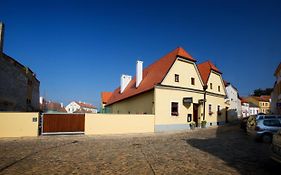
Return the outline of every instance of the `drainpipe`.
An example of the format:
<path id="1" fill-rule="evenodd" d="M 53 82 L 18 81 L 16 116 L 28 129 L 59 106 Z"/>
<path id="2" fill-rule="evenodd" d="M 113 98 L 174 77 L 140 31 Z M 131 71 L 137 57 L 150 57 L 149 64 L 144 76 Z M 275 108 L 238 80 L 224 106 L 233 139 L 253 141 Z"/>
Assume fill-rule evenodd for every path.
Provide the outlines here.
<path id="1" fill-rule="evenodd" d="M 206 85 L 204 85 L 203 88 L 204 92 L 204 96 L 203 109 L 203 122 L 205 119 L 205 113 L 206 99 L 206 90 L 208 86 Z"/>

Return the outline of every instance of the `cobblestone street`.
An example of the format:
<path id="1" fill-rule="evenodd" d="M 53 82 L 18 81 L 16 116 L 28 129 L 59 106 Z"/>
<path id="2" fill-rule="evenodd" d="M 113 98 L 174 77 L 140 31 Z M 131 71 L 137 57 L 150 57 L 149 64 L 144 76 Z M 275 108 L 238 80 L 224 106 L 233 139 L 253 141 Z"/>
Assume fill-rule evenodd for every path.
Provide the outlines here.
<path id="1" fill-rule="evenodd" d="M 35 138 L 12 138 L 0 139 L 0 174 L 224 174 L 278 174 L 277 169 L 281 166 L 269 159 L 269 144 L 259 143 L 250 138 L 240 130 L 238 125 L 229 126 L 216 127 L 178 133 L 167 133 L 103 136 L 46 136 Z"/>

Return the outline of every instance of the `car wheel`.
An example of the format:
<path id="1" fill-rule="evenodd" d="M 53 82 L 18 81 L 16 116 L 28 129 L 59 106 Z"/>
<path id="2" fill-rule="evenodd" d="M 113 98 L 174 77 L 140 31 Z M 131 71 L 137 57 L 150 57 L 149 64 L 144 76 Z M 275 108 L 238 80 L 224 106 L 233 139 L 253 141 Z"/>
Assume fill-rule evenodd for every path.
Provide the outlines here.
<path id="1" fill-rule="evenodd" d="M 262 141 L 266 143 L 271 143 L 272 141 L 272 135 L 268 134 L 266 134 L 262 136 Z"/>

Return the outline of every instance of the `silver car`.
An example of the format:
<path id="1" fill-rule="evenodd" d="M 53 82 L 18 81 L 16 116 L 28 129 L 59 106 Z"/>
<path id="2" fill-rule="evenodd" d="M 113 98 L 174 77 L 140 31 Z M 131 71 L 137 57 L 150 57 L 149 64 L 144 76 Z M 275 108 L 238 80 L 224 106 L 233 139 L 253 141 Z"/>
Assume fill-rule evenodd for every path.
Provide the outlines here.
<path id="1" fill-rule="evenodd" d="M 250 135 L 254 136 L 256 139 L 261 140 L 268 143 L 272 141 L 272 137 L 275 132 L 276 134 L 278 130 L 281 129 L 281 116 L 273 115 L 258 115 L 255 117 L 249 118 L 247 124 L 247 133 Z"/>

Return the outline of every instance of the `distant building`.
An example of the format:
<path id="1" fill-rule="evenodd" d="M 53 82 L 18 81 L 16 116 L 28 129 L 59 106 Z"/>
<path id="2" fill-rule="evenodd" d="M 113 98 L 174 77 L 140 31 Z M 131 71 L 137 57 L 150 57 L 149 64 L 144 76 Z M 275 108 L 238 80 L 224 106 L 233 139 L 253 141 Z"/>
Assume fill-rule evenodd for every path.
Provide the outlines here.
<path id="1" fill-rule="evenodd" d="M 240 97 L 241 101 L 242 116 L 242 117 L 246 117 L 250 116 L 249 102 L 244 98 L 242 97 Z"/>
<path id="2" fill-rule="evenodd" d="M 240 118 L 242 115 L 241 102 L 239 98 L 239 94 L 237 88 L 235 87 L 230 83 L 224 80 L 225 85 L 226 89 L 226 94 L 229 101 L 229 116 L 233 118 Z"/>
<path id="3" fill-rule="evenodd" d="M 4 29 L 4 24 L 0 22 L 0 111 L 39 111 L 39 91 L 40 81 L 36 78 L 36 74 L 32 70 L 25 66 L 20 63 L 13 58 L 7 55 L 3 51 Z"/>
<path id="4" fill-rule="evenodd" d="M 281 114 L 281 61 L 280 63 L 276 69 L 274 75 L 276 77 L 276 81 L 273 88 L 273 92 L 271 94 L 271 112 L 275 114 Z"/>
<path id="5" fill-rule="evenodd" d="M 76 112 L 81 113 L 97 113 L 97 108 L 91 104 L 90 104 L 83 102 L 78 101 L 80 102 L 78 102 L 74 101 L 72 102 L 65 107 L 66 111 L 69 113 L 78 113 Z"/>
<path id="6" fill-rule="evenodd" d="M 109 100 L 112 95 L 112 92 L 102 92 L 101 95 L 101 113 L 110 113 L 109 108 L 107 108 L 105 107 Z"/>
<path id="7" fill-rule="evenodd" d="M 66 113 L 66 111 L 63 105 L 63 103 L 60 103 L 51 101 L 47 101 L 42 97 L 40 97 L 40 110 L 45 113 Z"/>
<path id="8" fill-rule="evenodd" d="M 270 113 L 270 96 L 267 96 L 263 95 L 259 97 L 257 96 L 252 96 L 246 97 L 246 99 L 248 102 L 252 102 L 255 105 L 259 107 L 259 113 L 263 113 L 268 114 Z"/>
<path id="9" fill-rule="evenodd" d="M 249 102 L 249 114 L 252 115 L 257 115 L 258 114 L 260 109 L 259 106 L 251 102 Z"/>

